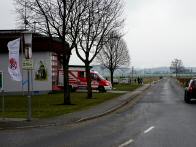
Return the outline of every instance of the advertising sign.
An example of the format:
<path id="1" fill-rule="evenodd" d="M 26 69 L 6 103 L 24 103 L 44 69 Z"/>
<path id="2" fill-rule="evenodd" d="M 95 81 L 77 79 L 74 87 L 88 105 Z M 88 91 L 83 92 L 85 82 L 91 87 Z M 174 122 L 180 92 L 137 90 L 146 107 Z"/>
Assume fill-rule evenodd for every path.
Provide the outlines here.
<path id="1" fill-rule="evenodd" d="M 32 59 L 23 59 L 22 68 L 25 70 L 32 70 L 33 68 L 33 63 Z"/>
<path id="2" fill-rule="evenodd" d="M 7 47 L 8 45 L 9 54 L 9 58 L 8 71 L 12 79 L 13 80 L 17 81 L 21 81 L 22 79 L 21 72 L 20 74 L 19 58 L 20 41 L 20 38 L 17 39 L 9 42 L 8 41 Z"/>
<path id="3" fill-rule="evenodd" d="M 48 79 L 47 64 L 47 62 L 43 60 L 40 60 L 36 62 L 35 71 L 36 72 L 35 75 L 35 80 L 38 81 L 47 81 Z"/>

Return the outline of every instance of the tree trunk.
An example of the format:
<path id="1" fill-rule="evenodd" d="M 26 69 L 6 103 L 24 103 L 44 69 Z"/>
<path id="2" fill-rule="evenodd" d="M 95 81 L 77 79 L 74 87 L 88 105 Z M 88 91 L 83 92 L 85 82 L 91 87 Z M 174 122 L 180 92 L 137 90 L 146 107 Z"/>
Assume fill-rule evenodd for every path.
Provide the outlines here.
<path id="1" fill-rule="evenodd" d="M 87 98 L 90 99 L 92 98 L 92 93 L 91 80 L 90 67 L 89 63 L 87 61 L 85 64 L 86 73 L 87 85 L 88 94 L 87 92 Z"/>
<path id="2" fill-rule="evenodd" d="M 66 58 L 66 55 L 63 55 L 63 65 L 64 79 L 64 105 L 70 105 L 71 103 L 70 93 L 69 82 L 69 58 Z"/>
<path id="3" fill-rule="evenodd" d="M 113 75 L 114 71 L 112 70 L 110 70 L 111 81 L 112 87 L 113 85 Z"/>

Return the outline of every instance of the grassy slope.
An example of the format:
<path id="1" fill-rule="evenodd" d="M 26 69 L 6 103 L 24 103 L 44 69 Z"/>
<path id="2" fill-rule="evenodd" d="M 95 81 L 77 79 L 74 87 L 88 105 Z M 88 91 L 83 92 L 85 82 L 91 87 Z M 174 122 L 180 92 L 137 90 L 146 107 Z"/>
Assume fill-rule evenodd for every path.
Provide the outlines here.
<path id="1" fill-rule="evenodd" d="M 88 108 L 104 102 L 105 101 L 115 98 L 123 94 L 111 93 L 93 93 L 93 99 L 87 99 L 86 97 L 86 93 L 81 93 L 75 92 L 77 93 L 71 93 L 71 100 L 73 105 L 62 105 L 63 101 L 63 95 L 62 93 L 54 94 L 41 95 L 33 96 L 32 99 L 32 117 L 35 118 L 46 118 L 56 116 L 81 110 L 88 109 Z M 27 114 L 27 106 L 28 102 L 26 96 L 6 96 L 5 99 L 5 113 L 0 112 L 0 118 L 1 117 L 5 117 L 22 118 L 26 118 Z M 117 90 L 126 91 L 130 91 L 134 90 L 140 86 L 142 85 L 134 84 L 133 85 L 127 84 L 119 84 L 114 86 Z M 2 103 L 2 97 L 0 97 L 0 111 L 2 106 L 1 101 Z"/>
<path id="2" fill-rule="evenodd" d="M 32 97 L 32 114 L 34 118 L 45 118 L 49 117 L 56 116 L 72 112 L 82 110 L 101 103 L 105 101 L 119 96 L 121 94 L 103 93 L 95 93 L 93 94 L 94 98 L 92 99 L 86 99 L 86 93 L 72 93 L 71 96 L 72 104 L 74 105 L 62 105 L 63 101 L 63 94 L 42 95 Z M 7 117 L 12 117 L 25 118 L 27 115 L 27 97 L 21 96 L 9 96 L 5 97 L 5 113 L 0 112 L 0 117 L 4 116 Z M 1 101 L 0 103 L 0 109 L 1 107 Z"/>
<path id="3" fill-rule="evenodd" d="M 134 84 L 130 85 L 132 84 L 117 84 L 113 86 L 114 89 L 118 91 L 132 91 L 141 86 L 142 85 Z"/>

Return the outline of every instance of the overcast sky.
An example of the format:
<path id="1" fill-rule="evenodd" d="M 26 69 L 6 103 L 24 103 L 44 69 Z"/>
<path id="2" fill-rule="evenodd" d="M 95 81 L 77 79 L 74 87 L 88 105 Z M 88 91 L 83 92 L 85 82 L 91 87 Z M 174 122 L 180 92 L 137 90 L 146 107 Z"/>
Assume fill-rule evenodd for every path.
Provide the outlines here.
<path id="1" fill-rule="evenodd" d="M 182 59 L 185 66 L 196 66 L 196 4 L 196 0 L 127 0 L 126 9 L 126 16 L 127 20 L 126 25 L 127 32 L 126 39 L 130 52 L 132 60 L 133 66 L 140 67 L 146 67 L 169 66 L 172 59 L 177 58 Z"/>
<path id="2" fill-rule="evenodd" d="M 170 66 L 171 61 L 175 58 L 183 59 L 182 60 L 185 66 L 196 66 L 196 4 L 196 0 L 125 0 L 125 16 L 126 20 L 125 29 L 125 39 L 128 45 L 130 51 L 131 61 L 131 66 L 142 68 L 153 67 L 166 66 Z M 16 24 L 15 20 L 16 18 L 14 10 L 13 1 L 11 0 L 2 0 L 0 3 L 0 19 L 1 17 L 0 29 L 12 29 L 16 28 Z M 73 57 L 71 63 L 75 63 Z"/>

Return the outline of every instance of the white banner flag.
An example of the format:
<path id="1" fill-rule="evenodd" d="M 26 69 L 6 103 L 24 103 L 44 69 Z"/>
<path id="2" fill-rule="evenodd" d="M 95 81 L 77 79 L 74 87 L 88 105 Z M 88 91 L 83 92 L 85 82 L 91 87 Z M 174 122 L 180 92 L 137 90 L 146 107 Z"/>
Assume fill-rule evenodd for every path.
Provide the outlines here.
<path id="1" fill-rule="evenodd" d="M 19 60 L 19 54 L 20 42 L 20 38 L 18 38 L 18 39 L 8 42 L 7 46 L 9 51 L 9 58 L 8 71 L 12 79 L 16 81 L 21 81 L 22 79 L 20 71 Z"/>

